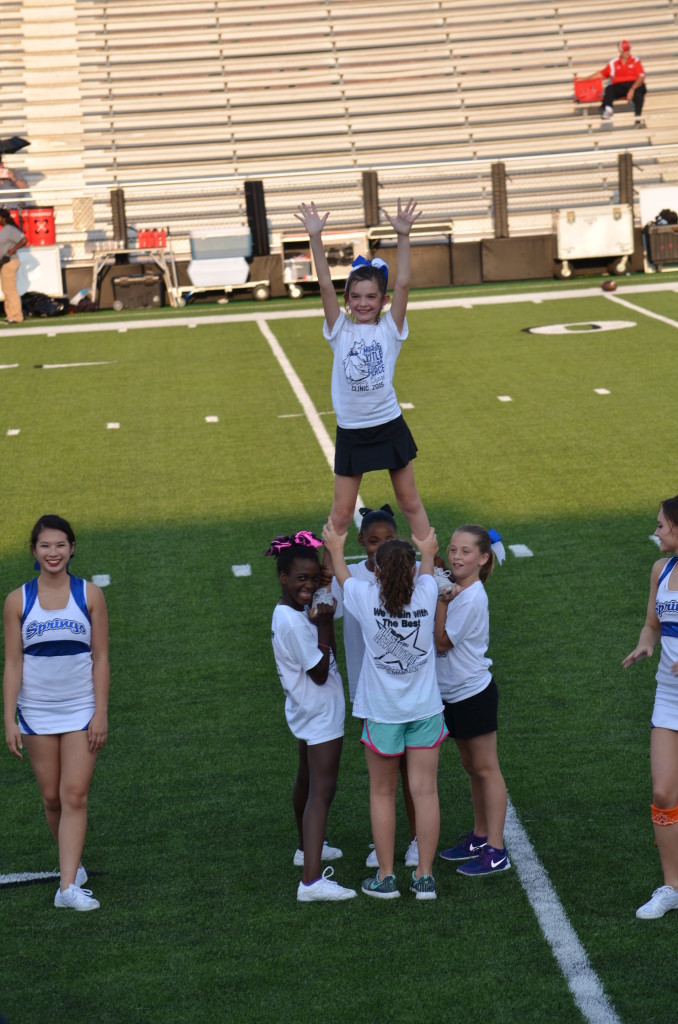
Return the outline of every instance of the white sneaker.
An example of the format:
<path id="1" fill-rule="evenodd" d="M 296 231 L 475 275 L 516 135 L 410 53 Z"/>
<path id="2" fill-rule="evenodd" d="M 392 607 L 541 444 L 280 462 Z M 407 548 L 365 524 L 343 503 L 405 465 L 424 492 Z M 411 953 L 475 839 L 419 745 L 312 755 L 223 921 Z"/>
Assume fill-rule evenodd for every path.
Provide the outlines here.
<path id="1" fill-rule="evenodd" d="M 670 910 L 678 909 L 678 890 L 670 886 L 666 885 L 656 889 L 653 893 L 651 899 L 636 911 L 636 917 L 642 919 L 656 919 L 661 918 L 664 914 Z"/>
<path id="2" fill-rule="evenodd" d="M 405 855 L 405 865 L 408 867 L 414 867 L 418 866 L 419 858 L 418 845 L 416 835 L 409 845 Z"/>
<path id="3" fill-rule="evenodd" d="M 325 870 L 320 878 L 309 886 L 300 881 L 297 892 L 297 900 L 301 902 L 326 901 L 336 901 L 350 899 L 357 895 L 355 890 L 343 887 L 331 880 L 334 870 L 330 865 Z"/>
<path id="4" fill-rule="evenodd" d="M 333 861 L 342 857 L 343 853 L 341 849 L 332 847 L 324 840 L 321 855 L 321 861 Z M 304 866 L 304 850 L 297 849 L 294 855 L 293 862 L 295 866 Z"/>
<path id="5" fill-rule="evenodd" d="M 374 844 L 370 844 L 371 852 L 368 856 L 365 863 L 367 867 L 374 868 L 378 868 L 379 866 L 376 851 Z"/>
<path id="6" fill-rule="evenodd" d="M 80 888 L 72 883 L 65 891 L 58 889 L 54 900 L 55 907 L 60 907 L 72 909 L 79 911 L 88 911 L 98 909 L 100 904 L 92 895 L 92 891 Z"/>
<path id="7" fill-rule="evenodd" d="M 87 882 L 88 878 L 87 872 L 81 864 L 78 868 L 75 879 L 75 885 L 80 888 Z"/>
<path id="8" fill-rule="evenodd" d="M 613 107 L 605 106 L 601 115 L 601 118 L 604 120 L 613 119 Z"/>
<path id="9" fill-rule="evenodd" d="M 449 571 L 438 566 L 434 566 L 433 573 L 435 581 L 438 587 L 438 592 L 440 596 L 451 591 L 453 586 L 453 582 Z"/>

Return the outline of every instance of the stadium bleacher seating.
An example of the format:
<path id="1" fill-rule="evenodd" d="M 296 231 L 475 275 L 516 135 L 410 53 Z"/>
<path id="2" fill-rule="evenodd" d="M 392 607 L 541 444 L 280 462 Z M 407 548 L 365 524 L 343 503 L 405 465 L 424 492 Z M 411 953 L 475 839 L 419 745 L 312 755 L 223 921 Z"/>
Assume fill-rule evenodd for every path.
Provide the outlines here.
<path id="1" fill-rule="evenodd" d="M 490 22 L 470 0 L 386 0 L 370 7 L 356 0 L 73 0 L 0 0 L 0 86 L 3 95 L 1 134 L 27 134 L 32 144 L 17 164 L 42 204 L 52 189 L 60 236 L 78 256 L 90 241 L 111 232 L 106 190 L 125 185 L 132 222 L 162 221 L 179 238 L 198 222 L 244 219 L 243 177 L 264 178 L 268 213 L 275 232 L 296 227 L 291 211 L 311 190 L 326 203 L 332 197 L 349 225 L 362 222 L 361 170 L 377 169 L 385 203 L 400 188 L 417 195 L 431 216 L 452 218 L 461 231 L 491 233 L 490 163 L 504 159 L 510 166 L 509 214 L 512 232 L 525 232 L 548 223 L 554 206 L 580 199 L 595 204 L 613 198 L 616 153 L 630 150 L 646 184 L 678 181 L 674 107 L 678 84 L 678 0 L 600 0 L 545 3 L 541 0 L 494 0 Z M 630 38 L 649 75 L 644 128 L 635 130 L 632 116 L 620 109 L 613 128 L 601 125 L 596 110 L 573 111 L 572 80 L 604 66 L 621 35 Z M 85 188 L 94 192 L 94 228 L 79 229 L 71 208 Z"/>

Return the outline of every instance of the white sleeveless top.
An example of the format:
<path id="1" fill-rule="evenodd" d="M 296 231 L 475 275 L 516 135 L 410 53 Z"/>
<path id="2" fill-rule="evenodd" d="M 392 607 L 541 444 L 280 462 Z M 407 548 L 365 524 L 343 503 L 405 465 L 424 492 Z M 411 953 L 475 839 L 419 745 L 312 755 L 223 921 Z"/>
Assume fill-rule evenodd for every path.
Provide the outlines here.
<path id="1" fill-rule="evenodd" d="M 21 625 L 24 655 L 22 681 L 17 703 L 20 725 L 24 731 L 40 734 L 54 734 L 86 728 L 95 708 L 91 647 L 91 622 L 86 600 L 86 581 L 71 575 L 69 601 L 64 609 L 46 610 L 38 602 L 37 577 L 23 586 L 23 605 Z"/>
<path id="2" fill-rule="evenodd" d="M 678 689 L 678 678 L 671 673 L 671 665 L 678 661 L 678 590 L 669 590 L 668 585 L 672 570 L 678 563 L 678 556 L 673 556 L 663 569 L 658 582 L 656 601 L 656 611 L 661 627 L 661 652 L 656 679 L 658 683 Z"/>

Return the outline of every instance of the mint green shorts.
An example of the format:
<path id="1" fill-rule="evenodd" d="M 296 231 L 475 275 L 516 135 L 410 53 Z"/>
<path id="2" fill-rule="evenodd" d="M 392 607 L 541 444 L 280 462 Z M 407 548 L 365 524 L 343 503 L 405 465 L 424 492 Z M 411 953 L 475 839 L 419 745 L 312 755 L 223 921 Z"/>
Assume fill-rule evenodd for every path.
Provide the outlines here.
<path id="1" fill-rule="evenodd" d="M 406 723 L 378 723 L 368 719 L 364 720 L 361 742 L 375 752 L 386 757 L 401 756 L 407 748 L 420 749 L 428 749 L 438 747 L 448 735 L 448 730 L 445 724 L 444 715 L 442 711 L 430 717 Z"/>

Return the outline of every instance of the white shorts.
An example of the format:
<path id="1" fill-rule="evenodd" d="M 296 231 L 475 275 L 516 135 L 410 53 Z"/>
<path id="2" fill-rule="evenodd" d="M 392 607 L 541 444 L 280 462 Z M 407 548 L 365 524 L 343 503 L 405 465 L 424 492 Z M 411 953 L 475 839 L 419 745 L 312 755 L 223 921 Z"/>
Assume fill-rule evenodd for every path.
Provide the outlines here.
<path id="1" fill-rule="evenodd" d="M 651 722 L 652 726 L 678 731 L 678 678 L 675 685 L 659 683 L 657 687 Z"/>

